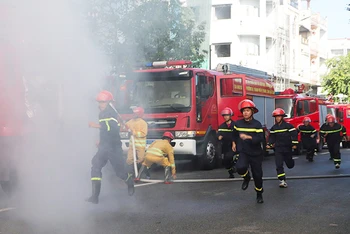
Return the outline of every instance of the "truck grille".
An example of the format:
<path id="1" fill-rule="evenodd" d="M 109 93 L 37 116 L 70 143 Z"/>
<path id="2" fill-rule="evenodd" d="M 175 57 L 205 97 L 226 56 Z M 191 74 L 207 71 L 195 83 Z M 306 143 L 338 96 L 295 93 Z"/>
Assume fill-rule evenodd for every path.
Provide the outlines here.
<path id="1" fill-rule="evenodd" d="M 151 129 L 170 128 L 174 128 L 176 124 L 176 119 L 174 118 L 169 118 L 167 119 L 145 119 L 145 120 L 148 124 L 148 128 Z"/>

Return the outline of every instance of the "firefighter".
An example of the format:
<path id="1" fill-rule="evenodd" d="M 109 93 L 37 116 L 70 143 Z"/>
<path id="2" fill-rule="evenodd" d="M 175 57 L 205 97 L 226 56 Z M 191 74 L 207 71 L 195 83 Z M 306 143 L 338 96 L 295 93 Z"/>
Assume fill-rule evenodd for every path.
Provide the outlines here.
<path id="1" fill-rule="evenodd" d="M 299 126 L 298 126 L 297 130 L 301 133 L 301 141 L 303 146 L 306 150 L 306 158 L 309 162 L 313 162 L 313 159 L 317 145 L 319 142 L 319 135 L 318 133 L 312 125 L 311 127 L 311 120 L 308 116 L 303 119 L 303 124 Z"/>
<path id="2" fill-rule="evenodd" d="M 145 159 L 143 163 L 138 176 L 136 180 L 139 181 L 143 172 L 147 172 L 151 166 L 155 163 L 164 167 L 165 169 L 165 183 L 167 184 L 171 183 L 172 179 L 176 179 L 176 170 L 174 158 L 174 151 L 173 147 L 176 145 L 171 141 L 175 138 L 171 132 L 165 132 L 161 140 L 157 140 L 152 143 L 147 150 L 146 153 Z"/>
<path id="3" fill-rule="evenodd" d="M 129 151 L 128 149 L 127 161 L 126 161 L 130 172 L 133 172 L 133 166 L 132 166 L 134 162 L 133 153 L 133 145 L 136 149 L 137 163 L 140 164 L 143 162 L 145 153 L 146 143 L 146 138 L 148 130 L 148 126 L 146 121 L 142 119 L 144 113 L 144 109 L 140 107 L 137 107 L 133 109 L 134 117 L 125 124 L 129 131 L 132 135 L 134 139 L 135 142 L 132 141 L 132 138 L 130 138 Z"/>
<path id="4" fill-rule="evenodd" d="M 129 195 L 133 195 L 134 191 L 134 184 L 132 175 L 125 172 L 125 162 L 122 156 L 121 142 L 119 133 L 120 125 L 117 119 L 117 113 L 115 112 L 110 104 L 113 100 L 113 95 L 107 91 L 101 91 L 98 95 L 96 99 L 99 105 L 100 112 L 99 117 L 99 123 L 90 122 L 88 127 L 100 129 L 100 140 L 98 144 L 98 150 L 92 161 L 91 175 L 92 187 L 92 196 L 86 201 L 96 204 L 100 201 L 98 198 L 100 193 L 102 176 L 102 169 L 109 160 L 117 176 L 123 180 L 128 186 L 128 191 Z"/>
<path id="5" fill-rule="evenodd" d="M 261 123 L 253 118 L 254 113 L 259 112 L 255 105 L 251 100 L 245 99 L 239 103 L 238 107 L 240 111 L 243 115 L 243 119 L 236 121 L 234 128 L 233 136 L 232 149 L 234 152 L 238 151 L 240 155 L 237 162 L 236 166 L 237 172 L 244 180 L 242 186 L 242 190 L 247 190 L 251 177 L 250 173 L 248 169 L 249 165 L 250 165 L 255 185 L 255 190 L 257 193 L 257 203 L 263 203 L 263 182 L 262 178 L 263 174 L 262 168 L 263 154 L 263 150 L 261 146 L 264 140 L 264 132 Z"/>
<path id="6" fill-rule="evenodd" d="M 279 180 L 279 188 L 287 188 L 288 186 L 286 182 L 286 177 L 283 165 L 284 162 L 289 169 L 293 168 L 295 164 L 293 157 L 293 149 L 296 149 L 298 144 L 298 138 L 297 140 L 298 135 L 296 129 L 294 126 L 284 121 L 284 117 L 286 116 L 284 109 L 278 108 L 272 112 L 272 115 L 275 119 L 275 124 L 270 130 L 269 142 L 268 143 L 267 148 L 274 148 L 275 154 L 275 162 L 276 166 L 277 176 Z"/>
<path id="7" fill-rule="evenodd" d="M 327 125 L 326 123 L 322 125 L 320 130 L 320 134 L 322 138 L 325 138 L 330 155 L 330 159 L 333 159 L 336 170 L 340 168 L 341 161 L 340 144 L 342 137 L 346 137 L 346 131 L 345 127 L 338 123 L 335 123 L 335 117 L 331 115 L 327 115 Z"/>
<path id="8" fill-rule="evenodd" d="M 225 121 L 225 122 L 220 125 L 218 131 L 218 139 L 221 143 L 221 148 L 224 155 L 223 163 L 229 174 L 229 178 L 234 178 L 234 174 L 236 171 L 235 165 L 237 156 L 236 156 L 235 152 L 232 151 L 232 146 L 233 136 L 234 126 L 235 122 L 230 118 L 233 116 L 233 110 L 227 107 L 221 111 L 221 115 L 222 115 Z"/>

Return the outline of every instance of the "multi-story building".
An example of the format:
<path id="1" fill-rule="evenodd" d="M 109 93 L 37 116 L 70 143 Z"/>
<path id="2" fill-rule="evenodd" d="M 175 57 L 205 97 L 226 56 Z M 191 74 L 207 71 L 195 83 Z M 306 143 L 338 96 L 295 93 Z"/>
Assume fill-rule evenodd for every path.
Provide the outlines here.
<path id="1" fill-rule="evenodd" d="M 326 58 L 327 25 L 325 20 L 321 18 L 319 14 L 312 14 L 310 8 L 310 0 L 306 0 L 308 5 L 302 9 L 302 0 L 187 0 L 187 5 L 192 7 L 199 15 L 199 21 L 206 21 L 208 33 L 206 40 L 202 47 L 209 48 L 209 68 L 215 68 L 220 63 L 230 63 L 267 71 L 276 85 L 276 90 L 283 90 L 288 87 L 292 87 L 297 83 L 303 83 L 310 87 L 320 85 L 320 73 L 319 68 Z M 206 13 L 211 9 L 211 15 Z"/>
<path id="2" fill-rule="evenodd" d="M 350 53 L 350 38 L 344 38 L 340 39 L 330 39 L 328 40 L 329 50 L 329 56 L 330 58 L 340 56 L 345 56 Z"/>

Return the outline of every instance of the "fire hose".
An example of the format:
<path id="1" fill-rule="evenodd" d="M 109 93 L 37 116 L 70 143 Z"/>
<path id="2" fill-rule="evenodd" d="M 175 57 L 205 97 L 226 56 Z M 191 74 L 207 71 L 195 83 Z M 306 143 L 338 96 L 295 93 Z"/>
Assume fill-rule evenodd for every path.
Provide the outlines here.
<path id="1" fill-rule="evenodd" d="M 217 179 L 178 179 L 173 181 L 173 183 L 195 183 L 214 182 L 226 182 L 243 181 L 243 178 L 225 178 L 219 179 L 221 178 Z M 289 175 L 288 180 L 293 180 L 312 179 L 322 179 L 341 178 L 345 178 L 350 177 L 350 174 L 340 174 L 338 175 L 314 175 L 294 176 L 290 176 Z M 152 183 L 162 183 L 165 181 L 163 180 L 142 179 L 140 179 L 141 182 Z M 278 178 L 274 177 L 263 177 L 263 180 L 278 180 Z"/>

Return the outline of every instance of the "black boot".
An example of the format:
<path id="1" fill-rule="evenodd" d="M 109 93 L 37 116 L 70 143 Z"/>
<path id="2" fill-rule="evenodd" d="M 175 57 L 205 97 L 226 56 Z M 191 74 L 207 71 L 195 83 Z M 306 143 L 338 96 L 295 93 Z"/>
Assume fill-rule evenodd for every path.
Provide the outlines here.
<path id="1" fill-rule="evenodd" d="M 86 200 L 88 202 L 90 202 L 94 204 L 98 204 L 99 202 L 99 196 L 101 188 L 101 181 L 92 181 L 92 193 L 91 197 Z"/>
<path id="2" fill-rule="evenodd" d="M 127 183 L 128 189 L 128 195 L 131 196 L 134 194 L 135 190 L 134 185 L 133 174 L 129 173 L 128 172 L 128 176 L 126 180 L 125 181 L 126 185 Z"/>
<path id="3" fill-rule="evenodd" d="M 263 199 L 262 192 L 257 192 L 257 198 L 256 199 L 257 203 L 264 203 Z"/>
<path id="4" fill-rule="evenodd" d="M 229 169 L 228 168 L 229 178 L 234 178 L 234 172 L 233 168 L 229 168 L 231 169 Z"/>
<path id="5" fill-rule="evenodd" d="M 248 188 L 250 180 L 251 180 L 251 176 L 250 175 L 248 171 L 248 173 L 244 178 L 243 176 L 244 180 L 242 184 L 242 188 L 241 186 L 242 190 L 246 190 Z"/>

